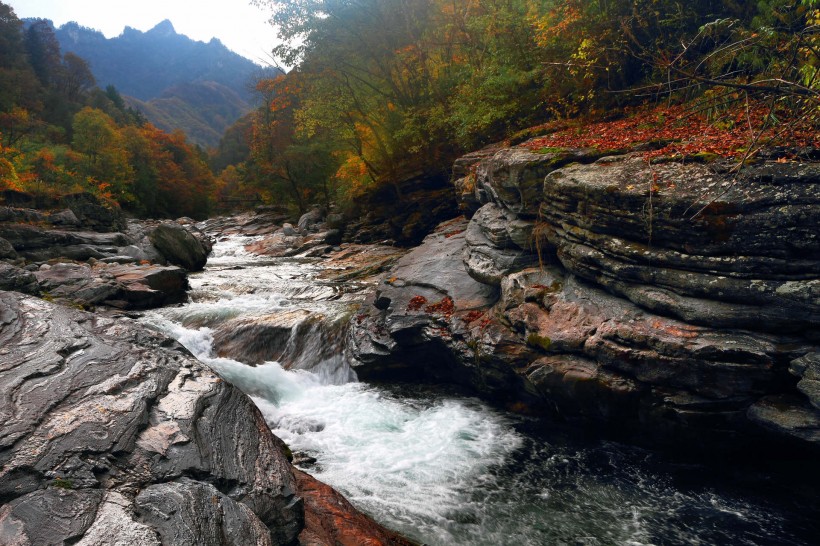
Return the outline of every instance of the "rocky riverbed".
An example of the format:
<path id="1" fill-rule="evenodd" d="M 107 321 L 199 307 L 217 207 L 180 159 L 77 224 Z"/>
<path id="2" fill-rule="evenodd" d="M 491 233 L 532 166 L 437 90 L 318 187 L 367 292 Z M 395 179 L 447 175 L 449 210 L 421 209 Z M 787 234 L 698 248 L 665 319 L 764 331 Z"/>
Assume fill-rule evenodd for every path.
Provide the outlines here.
<path id="1" fill-rule="evenodd" d="M 207 221 L 131 222 L 89 196 L 73 196 L 52 212 L 9 206 L 0 208 L 0 370 L 4 426 L 0 439 L 0 542 L 18 544 L 63 543 L 104 544 L 115 535 L 137 543 L 401 543 L 405 540 L 359 514 L 337 494 L 290 467 L 285 446 L 270 429 L 310 452 L 319 442 L 347 452 L 348 444 L 326 439 L 297 400 L 313 395 L 380 416 L 374 430 L 434 427 L 445 444 L 465 447 L 446 456 L 456 467 L 427 466 L 424 452 L 408 468 L 402 459 L 348 484 L 343 476 L 358 475 L 325 451 L 300 454 L 373 514 L 425 541 L 464 541 L 477 531 L 485 538 L 514 531 L 506 517 L 521 510 L 489 476 L 529 476 L 518 495 L 532 507 L 530 537 L 574 539 L 584 530 L 567 520 L 542 531 L 539 518 L 573 512 L 573 497 L 562 512 L 539 496 L 564 482 L 541 475 L 557 461 L 592 460 L 605 451 L 615 467 L 635 465 L 619 446 L 576 450 L 509 428 L 515 419 L 465 399 L 439 405 L 437 393 L 411 397 L 347 386 L 352 379 L 459 385 L 515 412 L 596 435 L 707 456 L 730 452 L 748 462 L 795 460 L 809 484 L 820 439 L 820 275 L 820 163 L 771 157 L 736 172 L 730 164 L 667 160 L 650 163 L 638 152 L 608 156 L 592 150 L 531 151 L 525 147 L 496 146 L 459 159 L 453 170 L 463 216 L 442 223 L 413 250 L 372 242 L 375 236 L 413 239 L 441 210 L 406 231 L 384 219 L 376 230 L 315 210 L 291 224 L 272 211 Z M 255 267 L 229 265 L 237 257 L 224 254 L 196 308 L 168 312 L 195 352 L 134 321 L 135 311 L 183 302 L 190 292 L 189 274 L 202 270 L 215 238 L 246 236 L 241 252 L 278 264 L 274 278 L 288 288 L 286 298 L 269 291 Z M 444 520 L 415 508 L 430 505 L 440 480 L 420 484 L 409 508 L 391 504 L 410 476 L 440 475 L 456 485 L 480 480 L 490 501 L 471 511 L 453 510 Z M 657 518 L 653 504 L 638 510 L 654 523 L 628 535 L 648 540 L 674 533 L 682 540 L 704 539 L 703 530 L 685 528 L 686 510 L 712 514 L 700 494 L 673 490 L 671 498 L 686 499 L 677 519 Z M 772 531 L 757 517 L 766 510 L 753 502 L 747 510 L 721 494 L 716 502 L 742 514 L 749 525 L 726 521 L 712 538 L 740 533 L 756 542 L 790 519 L 781 513 Z M 655 488 L 627 486 L 617 492 L 633 506 L 646 495 L 667 498 Z M 594 494 L 602 522 L 623 516 Z M 297 372 L 275 372 L 282 385 L 266 385 L 273 360 Z M 611 472 L 610 466 L 583 463 L 576 472 Z M 796 545 L 812 532 L 802 529 L 786 533 Z M 492 449 L 472 467 L 478 443 Z M 257 396 L 255 405 L 225 378 Z M 392 460 L 377 441 L 369 448 Z M 293 397 L 294 406 L 280 407 L 281 397 Z M 222 308 L 224 294 L 238 310 Z M 484 436 L 507 439 L 498 447 Z M 295 308 L 291 301 L 319 302 Z M 651 480 L 641 467 L 637 481 Z M 592 535 L 612 538 L 602 527 Z M 353 236 L 369 244 L 344 243 Z"/>
<path id="2" fill-rule="evenodd" d="M 354 509 L 336 491 L 291 467 L 289 449 L 273 434 L 257 408 L 246 395 L 214 373 L 173 340 L 134 322 L 130 311 L 184 301 L 189 287 L 187 275 L 204 267 L 212 240 L 186 219 L 175 222 L 129 222 L 90 196 L 83 196 L 81 211 L 97 219 L 80 218 L 71 208 L 47 212 L 17 207 L 0 208 L 0 343 L 0 415 L 4 424 L 0 433 L 0 544 L 29 545 L 64 544 L 332 544 L 411 544 Z"/>

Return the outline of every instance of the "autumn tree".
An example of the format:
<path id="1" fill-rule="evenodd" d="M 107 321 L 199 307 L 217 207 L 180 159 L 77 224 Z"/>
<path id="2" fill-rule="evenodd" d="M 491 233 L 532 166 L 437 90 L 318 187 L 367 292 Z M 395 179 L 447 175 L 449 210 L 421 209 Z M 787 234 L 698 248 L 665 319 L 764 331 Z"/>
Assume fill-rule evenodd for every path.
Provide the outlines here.
<path id="1" fill-rule="evenodd" d="M 75 161 L 75 166 L 88 185 L 99 192 L 110 196 L 120 202 L 127 202 L 133 198 L 130 187 L 133 173 L 128 154 L 118 127 L 112 119 L 101 110 L 85 107 L 74 116 L 72 145 L 77 154 Z"/>

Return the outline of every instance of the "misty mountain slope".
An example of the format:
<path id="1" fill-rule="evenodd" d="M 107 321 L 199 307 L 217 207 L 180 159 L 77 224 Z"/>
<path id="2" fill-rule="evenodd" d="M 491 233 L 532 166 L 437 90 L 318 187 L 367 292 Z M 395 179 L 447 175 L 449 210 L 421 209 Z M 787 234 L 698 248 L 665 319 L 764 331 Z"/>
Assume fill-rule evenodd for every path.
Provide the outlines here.
<path id="1" fill-rule="evenodd" d="M 194 142 L 206 147 L 216 146 L 225 129 L 251 109 L 254 100 L 252 83 L 261 77 L 269 77 L 277 73 L 276 69 L 262 67 L 228 49 L 216 38 L 207 43 L 193 40 L 176 32 L 171 22 L 164 20 L 146 33 L 127 26 L 119 37 L 108 39 L 100 32 L 72 22 L 54 30 L 63 52 L 74 52 L 87 61 L 100 87 L 114 85 L 132 106 L 143 112 L 148 120 L 164 130 L 181 129 Z"/>

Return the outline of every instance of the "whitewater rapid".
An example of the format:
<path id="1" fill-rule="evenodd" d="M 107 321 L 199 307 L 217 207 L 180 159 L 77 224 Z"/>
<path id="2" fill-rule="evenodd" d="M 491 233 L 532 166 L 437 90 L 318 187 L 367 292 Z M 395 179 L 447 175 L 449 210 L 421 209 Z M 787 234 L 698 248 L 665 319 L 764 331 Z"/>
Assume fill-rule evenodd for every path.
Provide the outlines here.
<path id="1" fill-rule="evenodd" d="M 295 452 L 305 453 L 318 461 L 304 470 L 342 491 L 351 502 L 383 524 L 414 539 L 431 545 L 650 544 L 765 544 L 773 536 L 783 544 L 801 544 L 787 537 L 788 516 L 782 507 L 701 486 L 677 485 L 675 476 L 658 467 L 650 453 L 612 443 L 580 441 L 563 431 L 546 436 L 532 432 L 529 421 L 497 410 L 476 399 L 447 389 L 404 386 L 375 386 L 358 383 L 344 356 L 343 332 L 319 338 L 323 344 L 336 344 L 328 358 L 326 345 L 319 360 L 316 345 L 301 339 L 300 369 L 286 371 L 277 361 L 251 366 L 214 353 L 214 327 L 226 320 L 302 309 L 333 323 L 352 315 L 368 286 L 341 286 L 316 279 L 322 265 L 315 260 L 256 258 L 243 250 L 249 238 L 231 237 L 218 242 L 204 272 L 191 277 L 190 303 L 146 313 L 142 321 L 175 337 L 199 359 L 252 397 L 272 429 Z"/>

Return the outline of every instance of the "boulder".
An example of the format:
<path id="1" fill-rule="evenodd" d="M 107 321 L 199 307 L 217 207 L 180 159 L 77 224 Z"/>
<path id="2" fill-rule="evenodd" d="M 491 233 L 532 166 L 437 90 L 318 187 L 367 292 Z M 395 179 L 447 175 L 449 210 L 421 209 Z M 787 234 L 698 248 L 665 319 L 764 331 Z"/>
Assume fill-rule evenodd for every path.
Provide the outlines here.
<path id="1" fill-rule="evenodd" d="M 301 215 L 297 223 L 297 227 L 303 232 L 307 232 L 313 230 L 316 225 L 322 222 L 324 215 L 323 211 L 317 207 Z"/>
<path id="2" fill-rule="evenodd" d="M 7 291 L 14 291 L 34 295 L 38 295 L 40 290 L 37 279 L 34 273 L 7 263 L 0 262 L 0 290 Z"/>
<path id="3" fill-rule="evenodd" d="M 9 241 L 3 238 L 0 238 L 0 260 L 15 260 L 18 256 L 17 252 Z"/>
<path id="4" fill-rule="evenodd" d="M 294 469 L 300 496 L 305 500 L 305 527 L 299 536 L 299 543 L 303 545 L 320 546 L 358 546 L 368 544 L 387 546 L 418 546 L 414 543 L 379 525 L 370 518 L 356 510 L 341 494 L 331 487 L 320 482 L 305 472 Z"/>
<path id="5" fill-rule="evenodd" d="M 82 224 L 75 214 L 71 209 L 66 209 L 62 211 L 53 213 L 48 216 L 48 222 L 56 226 L 79 226 Z"/>
<path id="6" fill-rule="evenodd" d="M 801 379 L 797 384 L 797 389 L 808 398 L 810 403 L 817 409 L 820 410 L 820 353 L 810 353 L 792 361 L 790 368 L 790 372 Z"/>
<path id="7" fill-rule="evenodd" d="M 538 260 L 537 256 L 520 248 L 513 242 L 508 229 L 509 222 L 500 207 L 492 204 L 487 204 L 477 211 L 471 220 L 466 231 L 466 245 L 463 256 L 463 260 L 469 274 L 478 281 L 496 286 L 500 286 L 502 280 L 505 276 L 536 264 Z"/>
<path id="8" fill-rule="evenodd" d="M 282 442 L 273 436 L 257 408 L 248 397 L 204 367 L 179 345 L 127 319 L 104 318 L 4 291 L 0 297 L 0 382 L 7 388 L 0 400 L 0 415 L 4 424 L 0 432 L 0 536 L 6 544 L 109 544 L 112 537 L 141 544 L 225 544 L 225 537 L 236 537 L 237 543 L 289 544 L 295 541 L 303 523 L 303 506 Z"/>
<path id="9" fill-rule="evenodd" d="M 51 298 L 65 301 L 84 307 L 103 305 L 124 309 L 147 309 L 184 301 L 188 286 L 186 272 L 180 268 L 172 266 L 100 264 L 94 266 L 74 263 L 57 263 L 50 267 L 41 267 L 34 275 L 40 289 Z"/>
<path id="10" fill-rule="evenodd" d="M 104 203 L 97 197 L 89 193 L 76 193 L 61 197 L 59 201 L 60 205 L 70 210 L 79 222 L 88 229 L 103 232 L 123 231 L 126 227 L 125 217 L 117 204 L 108 202 Z"/>
<path id="11" fill-rule="evenodd" d="M 178 224 L 167 222 L 159 225 L 150 232 L 148 237 L 153 245 L 168 262 L 182 267 L 189 271 L 199 271 L 205 266 L 210 249 L 198 239 L 188 230 Z"/>

